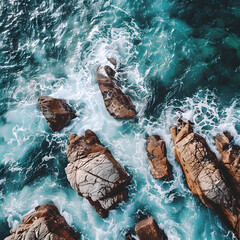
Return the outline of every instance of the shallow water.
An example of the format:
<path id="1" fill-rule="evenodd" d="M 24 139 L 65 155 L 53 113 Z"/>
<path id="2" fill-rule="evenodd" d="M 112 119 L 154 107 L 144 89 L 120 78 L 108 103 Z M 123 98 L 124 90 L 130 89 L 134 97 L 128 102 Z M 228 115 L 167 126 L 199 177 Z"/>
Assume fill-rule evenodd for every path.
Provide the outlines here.
<path id="1" fill-rule="evenodd" d="M 234 235 L 222 222 L 216 214 L 208 209 L 188 190 L 182 171 L 174 158 L 169 128 L 175 121 L 177 117 L 182 115 L 194 122 L 195 131 L 205 136 L 213 151 L 217 153 L 213 140 L 215 134 L 224 130 L 229 130 L 235 138 L 235 143 L 240 144 L 240 36 L 239 28 L 240 16 L 240 5 L 239 1 L 211 0 L 180 0 L 118 1 L 114 0 L 104 1 L 54 1 L 12 0 L 0 2 L 0 114 L 0 240 L 9 235 L 9 229 L 18 225 L 22 216 L 32 210 L 38 205 L 51 201 L 57 205 L 61 213 L 72 226 L 82 234 L 81 239 L 88 240 L 123 239 L 126 232 L 133 231 L 135 223 L 142 215 L 152 214 L 169 239 L 217 239 L 235 239 Z M 108 219 L 101 219 L 86 200 L 78 196 L 68 183 L 64 170 L 67 164 L 65 148 L 68 143 L 68 135 L 72 133 L 82 135 L 87 128 L 93 130 L 132 177 L 129 200 L 110 212 Z M 96 80 L 96 69 L 108 57 L 114 57 L 120 64 L 119 78 L 122 89 L 129 94 L 137 108 L 138 115 L 135 119 L 121 121 L 113 119 L 106 110 Z M 59 133 L 52 133 L 37 106 L 36 102 L 39 95 L 47 95 L 68 100 L 78 116 Z M 146 137 L 151 134 L 160 134 L 166 142 L 169 162 L 173 165 L 173 178 L 165 182 L 153 179 L 150 174 L 145 147 Z"/>

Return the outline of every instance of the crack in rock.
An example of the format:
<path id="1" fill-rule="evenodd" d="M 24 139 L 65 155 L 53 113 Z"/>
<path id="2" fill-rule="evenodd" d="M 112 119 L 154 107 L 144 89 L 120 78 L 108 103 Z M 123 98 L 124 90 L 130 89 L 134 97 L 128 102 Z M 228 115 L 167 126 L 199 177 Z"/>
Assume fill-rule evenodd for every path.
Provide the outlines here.
<path id="1" fill-rule="evenodd" d="M 95 133 L 90 130 L 86 130 L 85 135 L 80 137 L 75 134 L 69 136 L 70 144 L 67 146 L 66 151 L 68 158 L 68 164 L 65 170 L 71 186 L 80 196 L 85 197 L 96 210 L 100 217 L 104 218 L 108 216 L 108 211 L 116 206 L 115 205 L 127 198 L 129 192 L 125 188 L 129 183 L 129 177 L 127 173 L 113 157 L 109 150 L 102 145 Z"/>

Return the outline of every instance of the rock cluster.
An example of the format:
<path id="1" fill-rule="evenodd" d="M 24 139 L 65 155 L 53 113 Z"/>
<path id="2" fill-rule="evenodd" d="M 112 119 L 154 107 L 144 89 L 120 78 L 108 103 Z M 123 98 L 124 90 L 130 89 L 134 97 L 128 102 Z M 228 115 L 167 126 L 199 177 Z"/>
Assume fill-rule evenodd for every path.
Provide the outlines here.
<path id="1" fill-rule="evenodd" d="M 174 146 L 175 157 L 184 172 L 187 184 L 190 190 L 199 197 L 206 206 L 219 212 L 232 227 L 239 240 L 240 238 L 240 147 L 230 142 L 234 139 L 229 132 L 220 133 L 214 138 L 218 150 L 221 156 L 221 161 L 219 161 L 202 136 L 194 133 L 191 122 L 184 119 L 178 119 L 177 124 L 170 129 Z M 130 181 L 127 173 L 114 158 L 111 153 L 100 141 L 93 131 L 87 129 L 85 136 L 69 135 L 69 144 L 66 149 L 68 164 L 65 170 L 71 186 L 79 195 L 87 199 L 102 219 L 107 217 L 109 210 L 128 197 L 128 191 L 126 187 Z M 74 240 L 80 236 L 70 227 L 59 213 L 54 203 L 37 206 L 34 212 L 24 217 L 21 224 L 16 228 L 11 230 L 11 235 L 5 240 L 46 240 L 63 239 Z M 116 83 L 115 79 L 117 63 L 115 59 L 108 58 L 109 64 L 100 66 L 97 70 L 97 80 L 106 108 L 110 115 L 117 119 L 127 119 L 132 118 L 136 115 L 136 111 L 129 96 L 123 93 Z M 38 105 L 52 131 L 59 131 L 71 121 L 76 116 L 65 100 L 53 98 L 48 96 L 39 96 Z M 172 168 L 167 159 L 167 152 L 165 143 L 159 135 L 151 135 L 146 142 L 146 147 L 152 176 L 157 179 L 167 180 L 172 174 Z M 135 224 L 135 230 L 140 240 L 162 240 L 167 238 L 164 232 L 160 229 L 152 216 Z M 125 238 L 134 240 L 130 233 Z"/>
<path id="2" fill-rule="evenodd" d="M 188 187 L 193 193 L 197 195 L 206 206 L 220 212 L 230 224 L 237 234 L 238 238 L 240 237 L 240 212 L 239 203 L 230 186 L 227 182 L 221 169 L 219 166 L 216 156 L 211 150 L 203 137 L 193 132 L 193 129 L 190 122 L 180 119 L 178 122 L 179 128 L 175 125 L 170 129 L 174 145 L 175 158 L 179 163 L 184 172 Z"/>
<path id="3" fill-rule="evenodd" d="M 146 148 L 148 156 L 150 167 L 150 171 L 153 177 L 157 179 L 161 179 L 164 180 L 169 178 L 172 174 L 172 167 L 169 163 L 167 159 L 167 152 L 165 143 L 160 136 L 156 135 L 151 135 L 153 136 L 149 136 L 146 142 Z"/>
<path id="4" fill-rule="evenodd" d="M 118 203 L 126 199 L 128 195 L 128 191 L 125 187 L 129 184 L 129 177 L 127 173 L 113 157 L 110 151 L 102 145 L 95 133 L 90 130 L 86 130 L 85 136 L 78 136 L 74 134 L 69 137 L 70 144 L 67 146 L 66 151 L 69 162 L 65 170 L 70 184 L 74 190 L 76 190 L 79 195 L 86 198 L 95 209 L 100 217 L 104 218 L 108 216 L 108 211 L 114 207 Z"/>
<path id="5" fill-rule="evenodd" d="M 39 96 L 38 99 L 38 105 L 41 111 L 45 117 L 48 124 L 52 131 L 59 131 L 65 126 L 74 118 L 77 116 L 74 113 L 71 108 L 64 99 L 61 99 L 53 98 L 49 96 Z"/>
<path id="6" fill-rule="evenodd" d="M 135 226 L 135 230 L 140 240 L 166 240 L 168 239 L 163 230 L 161 230 L 156 222 L 152 216 L 138 222 Z"/>
<path id="7" fill-rule="evenodd" d="M 97 71 L 97 79 L 100 90 L 102 94 L 105 105 L 107 110 L 110 114 L 112 116 L 117 119 L 128 119 L 134 117 L 136 114 L 135 108 L 129 96 L 123 93 L 120 88 L 116 85 L 114 78 L 116 72 L 110 66 L 106 65 L 107 66 L 100 66 Z M 110 58 L 110 59 L 107 60 L 116 67 L 116 62 L 115 60 Z"/>
<path id="8" fill-rule="evenodd" d="M 67 223 L 63 217 L 60 214 L 57 208 L 54 204 L 48 204 L 41 205 L 35 208 L 35 211 L 26 216 L 22 218 L 21 224 L 15 228 L 10 231 L 11 235 L 4 240 L 78 240 L 81 234 L 76 233 Z"/>

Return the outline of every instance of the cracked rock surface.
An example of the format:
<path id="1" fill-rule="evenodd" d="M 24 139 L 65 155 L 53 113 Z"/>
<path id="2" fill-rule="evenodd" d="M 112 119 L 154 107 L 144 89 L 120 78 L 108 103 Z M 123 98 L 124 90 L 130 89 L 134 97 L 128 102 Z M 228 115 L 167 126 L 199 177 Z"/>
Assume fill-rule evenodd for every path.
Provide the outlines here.
<path id="1" fill-rule="evenodd" d="M 52 131 L 59 131 L 65 126 L 74 118 L 76 117 L 76 116 L 69 105 L 68 104 L 64 99 L 60 99 L 54 98 L 47 96 L 39 96 L 38 99 L 38 105 L 41 111 L 45 117 L 48 124 Z"/>
<path id="2" fill-rule="evenodd" d="M 200 199 L 206 206 L 219 212 L 223 216 L 225 221 L 230 225 L 231 225 L 237 236 L 240 240 L 240 209 L 238 200 L 231 186 L 224 176 L 224 174 L 219 166 L 216 156 L 211 150 L 203 137 L 193 132 L 193 129 L 190 122 L 180 119 L 178 121 L 179 127 L 174 126 L 170 129 L 174 145 L 174 150 L 176 159 L 180 165 L 184 173 L 189 189 L 200 198 Z"/>
<path id="3" fill-rule="evenodd" d="M 152 216 L 138 222 L 135 226 L 135 230 L 140 240 L 166 240 L 168 239 L 163 230 L 161 230 L 156 222 Z"/>
<path id="4" fill-rule="evenodd" d="M 148 156 L 150 167 L 150 172 L 154 178 L 164 180 L 169 178 L 172 174 L 172 167 L 168 161 L 167 158 L 167 152 L 165 143 L 161 137 L 157 135 L 151 135 L 153 136 L 149 136 L 146 142 L 146 148 Z"/>
<path id="5" fill-rule="evenodd" d="M 48 204 L 41 205 L 35 208 L 35 211 L 23 217 L 20 225 L 10 231 L 11 235 L 4 240 L 77 240 L 80 238 L 80 234 L 76 233 L 67 223 L 63 217 L 60 214 L 56 206 L 53 204 L 48 203 Z"/>
<path id="6" fill-rule="evenodd" d="M 230 133 L 227 131 L 220 134 L 219 134 L 214 138 L 218 150 L 221 156 L 222 163 L 224 167 L 224 170 L 227 172 L 229 180 L 230 180 L 233 187 L 237 194 L 240 195 L 240 148 L 239 146 L 235 144 L 231 145 L 231 140 L 232 142 L 233 138 Z"/>
<path id="7" fill-rule="evenodd" d="M 104 218 L 108 216 L 108 211 L 121 201 L 126 200 L 129 192 L 125 188 L 129 183 L 129 177 L 127 173 L 113 157 L 111 153 L 99 140 L 95 133 L 90 130 L 86 130 L 85 136 L 78 136 L 74 134 L 69 136 L 69 140 L 70 144 L 67 146 L 66 151 L 69 163 L 65 169 L 70 184 L 74 190 L 76 190 L 79 195 L 86 198 L 95 209 L 100 217 Z"/>
<path id="8" fill-rule="evenodd" d="M 134 117 L 136 114 L 135 108 L 129 96 L 122 92 L 120 88 L 116 85 L 114 77 L 116 73 L 110 66 L 106 65 L 104 66 L 100 66 L 97 71 L 97 79 L 100 90 L 102 94 L 105 105 L 110 115 L 117 119 L 128 119 Z M 111 58 L 107 60 L 115 67 L 116 67 L 116 61 Z"/>

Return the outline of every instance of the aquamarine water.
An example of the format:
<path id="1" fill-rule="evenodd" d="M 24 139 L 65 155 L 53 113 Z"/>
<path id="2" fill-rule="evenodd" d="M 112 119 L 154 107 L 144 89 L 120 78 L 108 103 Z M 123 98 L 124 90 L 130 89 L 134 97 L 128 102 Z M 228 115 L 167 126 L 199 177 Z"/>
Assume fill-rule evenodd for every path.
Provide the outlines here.
<path id="1" fill-rule="evenodd" d="M 206 240 L 236 239 L 231 231 L 226 227 L 215 213 L 205 207 L 188 189 L 182 171 L 174 158 L 169 128 L 175 121 L 177 117 L 183 115 L 195 123 L 194 127 L 196 132 L 202 134 L 210 145 L 212 150 L 217 153 L 213 138 L 215 134 L 224 130 L 229 130 L 235 138 L 236 143 L 240 145 L 240 2 L 223 0 L 108 0 L 71 0 L 67 1 L 57 0 L 8 0 L 0 3 L 0 174 L 0 240 L 9 235 L 9 229 L 18 225 L 22 216 L 33 210 L 35 206 L 48 202 L 54 202 L 68 222 L 81 233 L 84 240 L 122 240 L 128 231 L 133 232 L 135 222 L 143 215 L 152 214 L 169 239 L 176 240 Z M 87 128 L 93 130 L 131 176 L 130 195 L 127 201 L 111 212 L 107 219 L 101 219 L 87 201 L 79 196 L 69 185 L 64 170 L 67 164 L 65 148 L 68 143 L 68 135 L 72 133 L 82 135 Z M 121 121 L 113 119 L 106 110 L 96 80 L 96 69 L 108 57 L 114 57 L 121 65 L 119 74 L 122 90 L 128 93 L 136 106 L 138 114 L 136 119 Z M 71 124 L 58 133 L 52 133 L 36 104 L 38 95 L 47 95 L 68 100 L 78 116 Z M 145 146 L 146 137 L 151 134 L 160 134 L 166 142 L 169 162 L 173 165 L 173 178 L 168 181 L 155 180 L 150 176 Z"/>

